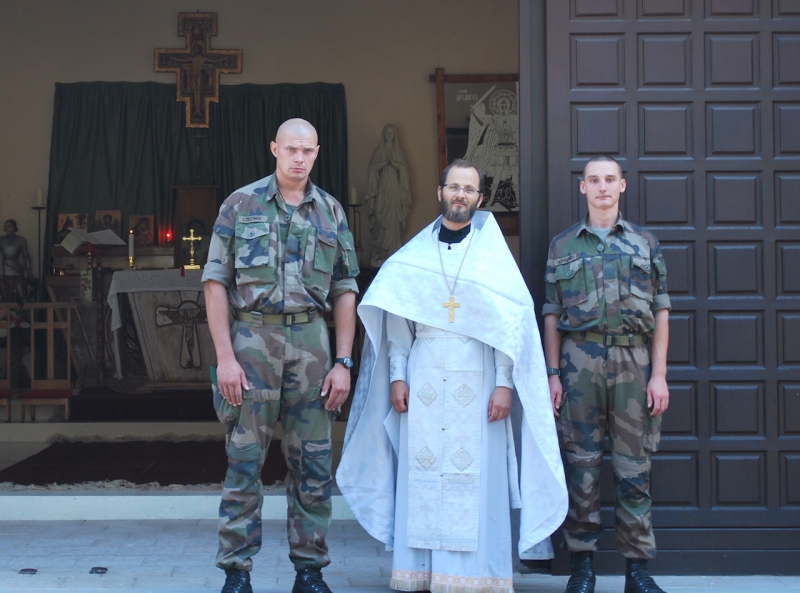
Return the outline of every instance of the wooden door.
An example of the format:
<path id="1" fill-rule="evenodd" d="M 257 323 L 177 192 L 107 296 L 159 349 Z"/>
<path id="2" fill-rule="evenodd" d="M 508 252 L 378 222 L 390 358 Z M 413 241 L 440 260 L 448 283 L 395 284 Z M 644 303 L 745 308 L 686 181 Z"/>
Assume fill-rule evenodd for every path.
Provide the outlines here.
<path id="1" fill-rule="evenodd" d="M 800 0 L 551 0 L 547 2 L 548 206 L 550 238 L 580 218 L 587 210 L 578 186 L 583 165 L 592 155 L 607 154 L 620 160 L 629 185 L 622 201 L 623 216 L 654 231 L 661 243 L 668 266 L 668 284 L 673 306 L 670 323 L 669 375 L 672 402 L 664 420 L 662 445 L 654 460 L 652 487 L 658 556 L 652 570 L 664 573 L 797 573 L 800 568 L 800 522 Z M 623 568 L 610 528 L 597 561 L 601 570 L 617 572 Z M 610 465 L 604 465 L 604 523 L 613 527 L 613 495 Z M 562 551 L 556 567 L 566 570 Z"/>

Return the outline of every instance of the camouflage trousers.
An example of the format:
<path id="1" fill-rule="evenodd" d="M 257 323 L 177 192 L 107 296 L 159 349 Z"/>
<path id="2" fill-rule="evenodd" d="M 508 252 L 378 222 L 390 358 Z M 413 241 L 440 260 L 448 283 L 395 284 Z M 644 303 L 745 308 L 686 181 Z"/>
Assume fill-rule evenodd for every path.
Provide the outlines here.
<path id="1" fill-rule="evenodd" d="M 287 526 L 290 559 L 298 570 L 307 567 L 322 568 L 330 563 L 326 541 L 331 516 L 332 454 L 331 434 L 335 414 L 323 408 L 327 399 L 320 397 L 322 383 L 331 365 L 330 346 L 326 324 L 321 317 L 312 322 L 289 327 L 271 326 L 255 327 L 248 323 L 234 322 L 231 333 L 234 352 L 246 375 L 250 390 L 245 392 L 242 406 L 234 407 L 224 400 L 214 384 L 214 403 L 220 420 L 226 424 L 226 446 L 228 465 L 219 512 L 219 547 L 216 564 L 221 568 L 252 569 L 252 557 L 260 550 L 262 542 L 261 510 L 263 499 L 260 474 L 279 416 L 283 425 L 282 449 L 288 468 L 286 496 L 288 501 Z"/>
<path id="2" fill-rule="evenodd" d="M 600 477 L 605 435 L 611 442 L 615 492 L 615 524 L 617 547 L 624 557 L 648 559 L 654 557 L 656 549 L 651 522 L 651 498 L 649 490 L 652 453 L 656 450 L 660 435 L 660 416 L 652 419 L 647 408 L 646 386 L 650 375 L 649 351 L 646 345 L 630 347 L 615 346 L 610 347 L 565 336 L 562 347 L 561 366 L 564 399 L 558 424 L 565 461 L 565 470 L 569 495 L 569 510 L 564 525 L 564 535 L 570 551 L 593 551 L 603 533 L 601 522 Z"/>

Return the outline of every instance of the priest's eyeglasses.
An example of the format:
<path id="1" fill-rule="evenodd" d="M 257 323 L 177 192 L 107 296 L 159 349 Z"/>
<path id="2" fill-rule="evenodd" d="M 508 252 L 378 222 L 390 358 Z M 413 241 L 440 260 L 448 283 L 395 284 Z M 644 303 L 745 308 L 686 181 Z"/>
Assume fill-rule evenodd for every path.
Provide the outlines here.
<path id="1" fill-rule="evenodd" d="M 479 190 L 475 189 L 476 188 L 470 186 L 462 187 L 456 184 L 450 184 L 445 186 L 450 192 L 456 195 L 462 191 L 468 198 L 472 198 L 479 194 Z"/>

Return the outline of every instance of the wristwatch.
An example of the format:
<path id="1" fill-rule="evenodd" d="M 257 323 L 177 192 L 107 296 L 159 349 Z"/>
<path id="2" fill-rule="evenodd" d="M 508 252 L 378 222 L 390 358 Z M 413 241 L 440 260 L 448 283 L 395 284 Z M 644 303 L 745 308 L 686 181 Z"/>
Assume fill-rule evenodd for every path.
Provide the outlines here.
<path id="1" fill-rule="evenodd" d="M 341 358 L 335 358 L 334 363 L 337 363 L 342 364 L 345 368 L 350 369 L 354 366 L 354 362 L 352 358 L 348 357 L 343 357 Z"/>
<path id="2" fill-rule="evenodd" d="M 560 369 L 555 367 L 546 367 L 546 372 L 548 376 L 560 376 Z"/>

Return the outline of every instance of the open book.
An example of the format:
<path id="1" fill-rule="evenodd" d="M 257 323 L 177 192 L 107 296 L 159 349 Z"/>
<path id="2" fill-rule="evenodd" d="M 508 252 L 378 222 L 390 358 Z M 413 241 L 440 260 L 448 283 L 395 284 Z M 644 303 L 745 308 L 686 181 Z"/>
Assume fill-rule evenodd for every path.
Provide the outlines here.
<path id="1" fill-rule="evenodd" d="M 70 232 L 60 244 L 72 254 L 81 246 L 85 243 L 89 243 L 95 245 L 125 245 L 126 243 L 121 239 L 111 230 L 107 229 L 90 233 L 82 229 L 70 228 Z"/>

